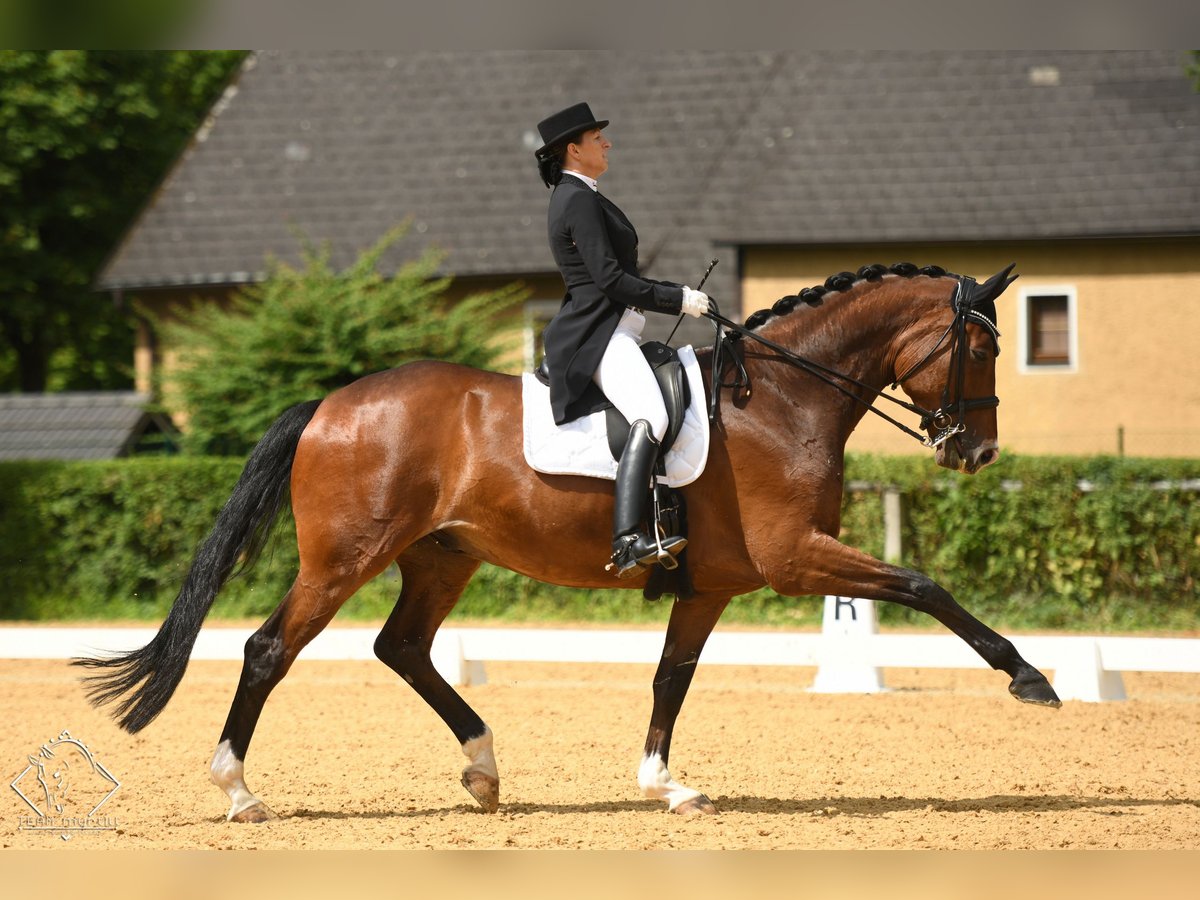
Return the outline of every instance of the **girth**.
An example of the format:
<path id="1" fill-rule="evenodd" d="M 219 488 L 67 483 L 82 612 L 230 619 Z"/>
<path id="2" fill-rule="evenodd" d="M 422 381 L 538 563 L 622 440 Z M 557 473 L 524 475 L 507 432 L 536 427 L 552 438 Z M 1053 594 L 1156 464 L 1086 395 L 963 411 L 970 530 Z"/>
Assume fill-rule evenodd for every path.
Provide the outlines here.
<path id="1" fill-rule="evenodd" d="M 655 377 L 662 395 L 668 417 L 668 429 L 661 444 L 661 454 L 665 455 L 678 436 L 691 398 L 689 385 L 675 349 L 659 341 L 649 341 L 641 344 L 641 350 Z M 609 401 L 598 407 L 605 411 L 609 447 L 614 459 L 619 461 L 628 438 L 630 423 Z M 549 375 L 544 358 L 534 373 L 541 383 L 549 386 Z"/>

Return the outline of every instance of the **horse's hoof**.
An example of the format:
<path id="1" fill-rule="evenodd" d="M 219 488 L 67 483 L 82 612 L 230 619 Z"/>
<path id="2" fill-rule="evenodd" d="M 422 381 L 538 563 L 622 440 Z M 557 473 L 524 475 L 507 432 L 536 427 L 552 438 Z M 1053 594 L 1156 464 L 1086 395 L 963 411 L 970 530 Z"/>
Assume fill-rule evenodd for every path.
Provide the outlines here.
<path id="1" fill-rule="evenodd" d="M 1016 676 L 1010 684 L 1009 690 L 1012 695 L 1022 702 L 1054 708 L 1060 708 L 1062 704 L 1060 699 L 1044 675 L 1035 669 L 1031 669 Z"/>
<path id="2" fill-rule="evenodd" d="M 276 814 L 263 803 L 259 802 L 235 814 L 229 818 L 229 821 L 240 823 L 259 823 L 268 821 L 279 818 Z"/>
<path id="3" fill-rule="evenodd" d="M 670 811 L 676 814 L 687 817 L 710 815 L 715 815 L 717 811 L 713 803 L 705 796 L 701 794 L 681 803 Z"/>
<path id="4" fill-rule="evenodd" d="M 485 813 L 493 813 L 497 811 L 499 806 L 499 779 L 481 772 L 465 769 L 462 774 L 461 783 L 478 803 Z"/>

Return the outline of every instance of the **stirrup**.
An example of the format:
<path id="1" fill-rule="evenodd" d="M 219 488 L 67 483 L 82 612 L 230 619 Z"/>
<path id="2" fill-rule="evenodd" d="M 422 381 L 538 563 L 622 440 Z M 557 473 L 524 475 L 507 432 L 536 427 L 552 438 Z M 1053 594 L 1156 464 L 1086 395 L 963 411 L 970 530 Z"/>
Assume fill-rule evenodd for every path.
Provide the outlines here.
<path id="1" fill-rule="evenodd" d="M 619 543 L 606 567 L 606 571 L 613 571 L 618 578 L 628 578 L 639 574 L 640 570 L 658 564 L 669 570 L 677 568 L 679 563 L 675 555 L 681 552 L 687 546 L 687 539 L 675 535 L 652 542 L 639 533 L 634 533 L 617 538 Z"/>

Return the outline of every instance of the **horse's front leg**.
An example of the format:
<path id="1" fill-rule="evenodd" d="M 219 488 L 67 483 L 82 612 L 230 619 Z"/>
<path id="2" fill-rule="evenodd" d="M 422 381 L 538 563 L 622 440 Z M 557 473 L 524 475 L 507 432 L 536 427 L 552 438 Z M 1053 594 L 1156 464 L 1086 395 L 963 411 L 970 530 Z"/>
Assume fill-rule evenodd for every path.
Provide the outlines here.
<path id="1" fill-rule="evenodd" d="M 1061 702 L 1045 676 L 1021 657 L 1012 643 L 969 614 L 945 589 L 923 574 L 887 564 L 843 544 L 826 534 L 814 533 L 804 539 L 783 571 L 772 573 L 767 580 L 778 593 L 790 595 L 840 595 L 896 602 L 932 616 L 965 641 L 994 669 L 1002 670 L 1011 676 L 1010 693 L 1022 702 L 1053 707 L 1061 707 Z"/>
<path id="2" fill-rule="evenodd" d="M 711 814 L 716 812 L 714 805 L 703 793 L 678 783 L 672 778 L 667 766 L 674 725 L 691 682 L 703 646 L 730 598 L 697 596 L 685 603 L 675 603 L 669 621 L 663 653 L 653 683 L 653 710 L 643 756 L 638 774 L 639 786 L 646 797 L 667 801 L 669 811 L 684 815 Z"/>

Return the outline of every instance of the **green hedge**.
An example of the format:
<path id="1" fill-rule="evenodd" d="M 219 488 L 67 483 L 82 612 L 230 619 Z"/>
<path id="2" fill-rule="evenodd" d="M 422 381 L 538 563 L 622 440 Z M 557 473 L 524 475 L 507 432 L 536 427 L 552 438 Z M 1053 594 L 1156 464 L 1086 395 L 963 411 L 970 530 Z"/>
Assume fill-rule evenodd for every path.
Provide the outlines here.
<path id="1" fill-rule="evenodd" d="M 1010 456 L 972 478 L 938 469 L 922 458 L 855 457 L 847 465 L 848 478 L 894 485 L 904 493 L 903 564 L 935 578 L 980 618 L 1017 627 L 1100 629 L 1196 629 L 1200 621 L 1200 460 Z M 842 539 L 873 554 L 883 553 L 880 507 L 859 497 L 845 505 Z M 883 620 L 922 621 L 916 614 L 885 607 Z"/>
<path id="2" fill-rule="evenodd" d="M 903 563 L 938 580 L 980 617 L 999 628 L 1194 629 L 1200 626 L 1200 527 L 1200 460 L 1012 457 L 972 478 L 938 470 L 928 459 L 854 456 L 847 461 L 847 481 L 896 486 L 904 494 Z M 241 471 L 241 460 L 160 458 L 93 463 L 0 463 L 0 619 L 122 618 L 160 619 L 169 608 L 197 544 L 207 532 Z M 469 588 L 455 616 L 518 619 L 665 620 L 670 604 L 653 604 L 628 591 L 580 591 L 544 585 L 486 565 Z M 262 617 L 273 609 L 295 573 L 297 548 L 286 521 L 256 569 L 227 586 L 213 613 L 222 617 Z M 819 622 L 819 602 L 778 597 L 765 589 L 732 603 L 725 620 L 770 624 Z M 883 552 L 880 492 L 873 487 L 848 493 L 844 505 L 843 540 L 877 556 Z M 399 577 L 393 567 L 353 597 L 341 615 L 362 618 L 386 617 L 399 591 Z M 928 622 L 925 618 L 884 603 L 880 615 L 885 622 Z"/>

